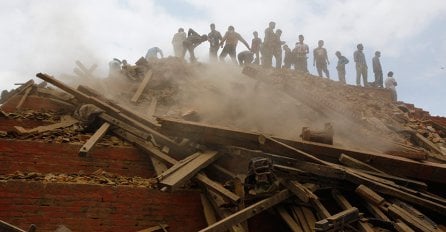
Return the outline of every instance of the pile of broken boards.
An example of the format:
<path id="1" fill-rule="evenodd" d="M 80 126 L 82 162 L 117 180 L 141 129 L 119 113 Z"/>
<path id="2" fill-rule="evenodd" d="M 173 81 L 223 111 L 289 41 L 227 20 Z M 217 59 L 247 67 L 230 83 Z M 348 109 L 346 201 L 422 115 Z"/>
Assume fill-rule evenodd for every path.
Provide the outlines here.
<path id="1" fill-rule="evenodd" d="M 157 121 L 134 112 L 111 101 L 84 85 L 74 89 L 48 75 L 39 73 L 37 77 L 65 91 L 55 98 L 77 108 L 75 115 L 87 123 L 89 128 L 96 132 L 85 142 L 78 154 L 85 156 L 107 134 L 113 134 L 134 145 L 150 156 L 157 174 L 156 185 L 161 191 L 175 191 L 176 189 L 199 186 L 206 195 L 202 199 L 205 216 L 209 226 L 200 231 L 249 231 L 247 220 L 266 211 L 268 216 L 280 218 L 283 223 L 277 220 L 270 220 L 278 223 L 270 226 L 268 230 L 287 231 L 444 231 L 444 226 L 436 223 L 444 223 L 446 216 L 446 195 L 441 187 L 446 183 L 446 164 L 424 161 L 417 153 L 411 159 L 392 155 L 348 149 L 322 143 L 289 140 L 251 132 L 236 130 L 177 119 L 161 118 Z M 130 101 L 137 102 L 148 81 L 143 81 Z M 29 83 L 16 91 L 25 99 L 34 83 Z M 262 231 L 262 228 L 251 228 L 251 231 Z M 61 123 L 73 123 L 65 121 L 60 118 Z M 151 72 L 144 78 L 150 79 Z"/>
<path id="2" fill-rule="evenodd" d="M 250 132 L 240 131 L 177 119 L 159 118 L 157 122 L 133 112 L 107 99 L 89 88 L 82 86 L 76 89 L 70 87 L 48 75 L 39 73 L 38 77 L 60 88 L 73 97 L 84 119 L 98 129 L 80 150 L 80 154 L 86 155 L 102 137 L 109 132 L 135 145 L 151 157 L 155 169 L 158 188 L 163 191 L 174 191 L 181 188 L 200 186 L 205 194 L 203 201 L 204 214 L 209 226 L 200 231 L 249 231 L 247 220 L 265 211 L 282 219 L 283 223 L 279 223 L 272 228 L 279 230 L 304 231 L 444 231 L 444 226 L 436 223 L 443 223 L 446 216 L 446 200 L 441 188 L 446 182 L 446 164 L 412 160 L 407 158 L 356 150 L 351 150 L 327 144 L 304 141 L 293 141 Z"/>

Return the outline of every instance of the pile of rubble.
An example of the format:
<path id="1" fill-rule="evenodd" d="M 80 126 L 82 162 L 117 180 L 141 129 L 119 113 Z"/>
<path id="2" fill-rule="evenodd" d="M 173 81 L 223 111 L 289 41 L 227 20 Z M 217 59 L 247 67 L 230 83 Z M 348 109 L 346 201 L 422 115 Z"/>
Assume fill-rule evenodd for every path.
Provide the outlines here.
<path id="1" fill-rule="evenodd" d="M 18 171 L 12 174 L 6 175 L 0 175 L 0 181 L 18 180 L 31 181 L 41 181 L 44 183 L 60 183 L 83 184 L 91 184 L 108 185 L 115 186 L 122 185 L 138 187 L 154 188 L 156 183 L 156 179 L 146 179 L 139 177 L 125 177 L 103 171 L 102 169 L 98 169 L 98 170 L 90 174 L 82 173 L 82 172 L 75 174 L 53 173 L 49 173 L 45 174 L 33 172 L 25 173 Z"/>
<path id="2" fill-rule="evenodd" d="M 28 134 L 35 136 L 46 133 L 56 133 L 49 139 L 58 141 L 57 137 L 69 138 L 58 142 L 86 142 L 79 152 L 85 156 L 98 143 L 115 136 L 137 147 L 150 156 L 158 176 L 152 180 L 123 178 L 103 172 L 90 175 L 42 175 L 37 173 L 2 176 L 0 180 L 33 178 L 44 181 L 86 182 L 113 185 L 128 184 L 147 187 L 155 186 L 164 191 L 173 191 L 187 187 L 200 187 L 206 196 L 203 200 L 204 213 L 209 226 L 200 231 L 249 231 L 246 220 L 268 209 L 279 216 L 290 231 L 443 231 L 446 212 L 445 192 L 441 187 L 446 183 L 445 128 L 435 122 L 414 118 L 392 102 L 386 90 L 344 86 L 337 82 L 287 70 L 273 71 L 256 66 L 247 66 L 242 70 L 237 67 L 222 66 L 227 71 L 208 78 L 210 68 L 200 64 L 187 64 L 177 59 L 169 58 L 153 61 L 141 79 L 109 79 L 97 86 L 79 86 L 75 89 L 48 75 L 39 73 L 37 77 L 63 90 L 63 94 L 45 93 L 62 102 L 61 95 L 68 95 L 63 102 L 73 107 L 71 125 L 59 127 L 48 125 L 46 131 L 35 130 Z M 15 93 L 25 97 L 37 86 L 32 84 Z M 85 140 L 73 139 L 75 133 L 88 134 L 86 130 L 95 132 Z M 221 85 L 225 80 L 218 79 L 219 75 L 228 75 L 239 72 L 236 77 Z M 64 122 L 63 118 L 50 115 L 45 118 L 55 124 Z M 6 131 L 6 138 L 23 138 L 16 132 Z M 219 99 L 212 108 L 205 104 L 214 99 Z M 94 90 L 112 89 L 113 95 L 108 92 L 100 93 Z M 254 123 L 240 120 L 251 116 Z M 325 128 L 321 131 L 314 128 L 325 123 Z M 18 128 L 19 132 L 28 132 L 33 129 Z M 14 118 L 16 114 L 2 114 Z M 82 125 L 72 131 L 74 125 Z M 265 119 L 265 115 L 275 117 Z M 230 98 L 234 95 L 241 98 Z"/>

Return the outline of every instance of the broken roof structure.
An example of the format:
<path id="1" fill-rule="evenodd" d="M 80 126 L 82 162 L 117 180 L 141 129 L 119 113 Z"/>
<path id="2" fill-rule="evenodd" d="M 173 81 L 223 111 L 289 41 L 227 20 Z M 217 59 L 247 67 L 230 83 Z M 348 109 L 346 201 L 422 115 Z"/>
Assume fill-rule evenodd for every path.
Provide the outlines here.
<path id="1" fill-rule="evenodd" d="M 44 82 L 38 84 L 31 80 L 12 91 L 2 95 L 0 123 L 0 231 L 115 231 L 382 231 L 445 231 L 446 206 L 444 186 L 446 182 L 446 118 L 431 117 L 428 112 L 402 102 L 393 103 L 389 90 L 352 86 L 287 69 L 265 69 L 256 65 L 241 67 L 222 64 L 189 64 L 180 59 L 170 58 L 150 60 L 143 70 L 131 67 L 115 77 L 97 78 L 94 74 L 95 65 L 89 68 L 77 61 L 76 76 L 55 77 L 41 73 L 36 76 Z"/>

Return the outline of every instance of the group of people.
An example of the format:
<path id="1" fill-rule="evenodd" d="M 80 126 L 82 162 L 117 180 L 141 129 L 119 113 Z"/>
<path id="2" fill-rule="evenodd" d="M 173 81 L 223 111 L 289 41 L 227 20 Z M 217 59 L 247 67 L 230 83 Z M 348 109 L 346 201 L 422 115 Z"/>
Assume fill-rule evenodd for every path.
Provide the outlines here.
<path id="1" fill-rule="evenodd" d="M 308 45 L 304 43 L 304 35 L 298 35 L 298 41 L 292 50 L 285 42 L 281 40 L 282 30 L 276 28 L 276 22 L 270 22 L 264 33 L 264 39 L 259 38 L 258 32 L 254 30 L 251 46 L 248 43 L 240 34 L 236 32 L 234 26 L 229 26 L 224 36 L 217 30 L 215 24 L 210 24 L 210 33 L 201 35 L 190 28 L 186 34 L 183 28 L 179 28 L 172 38 L 172 43 L 175 56 L 184 59 L 189 52 L 190 62 L 197 62 L 194 49 L 205 41 L 209 42 L 209 53 L 210 61 L 214 62 L 218 60 L 223 61 L 229 55 L 233 63 L 242 65 L 254 63 L 267 68 L 273 67 L 273 57 L 275 61 L 275 68 L 295 69 L 305 73 L 309 73 L 307 62 L 310 51 Z M 396 94 L 395 87 L 397 84 L 393 76 L 393 72 L 389 72 L 385 83 L 383 83 L 383 72 L 380 60 L 381 53 L 377 50 L 372 60 L 375 82 L 368 82 L 368 68 L 365 56 L 363 51 L 365 47 L 361 44 L 357 44 L 357 49 L 353 54 L 356 70 L 356 85 L 361 86 L 361 78 L 365 87 L 377 87 L 381 88 L 385 87 L 392 90 L 394 100 L 396 101 Z M 327 50 L 324 47 L 324 40 L 319 40 L 318 45 L 313 51 L 313 66 L 315 66 L 319 76 L 330 78 L 330 74 L 328 68 L 329 62 Z M 335 54 L 338 60 L 336 67 L 338 74 L 339 81 L 346 84 L 346 66 L 350 61 L 337 50 Z M 157 58 L 159 53 L 163 58 L 163 52 L 157 46 L 147 50 L 146 59 Z M 240 41 L 247 49 L 237 54 L 235 49 Z M 222 48 L 220 54 L 217 53 Z"/>

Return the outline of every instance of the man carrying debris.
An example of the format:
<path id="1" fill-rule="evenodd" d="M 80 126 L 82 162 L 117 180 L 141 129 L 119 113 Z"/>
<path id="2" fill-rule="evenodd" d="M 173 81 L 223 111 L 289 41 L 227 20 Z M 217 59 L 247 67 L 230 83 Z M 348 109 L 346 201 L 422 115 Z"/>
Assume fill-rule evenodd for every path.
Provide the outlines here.
<path id="1" fill-rule="evenodd" d="M 296 60 L 295 67 L 296 70 L 299 70 L 305 73 L 308 73 L 307 62 L 307 58 L 308 60 L 307 54 L 309 53 L 309 49 L 308 45 L 304 43 L 304 37 L 303 35 L 299 35 L 299 41 L 296 45 L 292 52 L 293 52 L 294 55 Z"/>
<path id="2" fill-rule="evenodd" d="M 247 50 L 251 50 L 247 42 L 243 39 L 239 33 L 235 32 L 235 30 L 233 26 L 229 26 L 227 31 L 224 36 L 220 44 L 220 45 L 223 49 L 219 57 L 220 57 L 220 61 L 224 61 L 225 57 L 229 54 L 233 62 L 233 63 L 237 63 L 236 56 L 236 48 L 238 41 L 240 41 L 249 49 Z M 223 44 L 225 44 L 224 48 Z"/>
<path id="3" fill-rule="evenodd" d="M 323 40 L 319 40 L 318 43 L 318 47 L 313 50 L 313 58 L 314 56 L 313 62 L 313 66 L 317 66 L 316 67 L 319 77 L 323 77 L 322 72 L 324 72 L 327 78 L 330 79 L 329 72 L 327 66 L 330 63 L 328 59 L 327 51 L 324 47 L 323 49 L 324 42 Z"/>
<path id="4" fill-rule="evenodd" d="M 361 75 L 363 79 L 364 88 L 368 86 L 367 77 L 367 72 L 368 68 L 366 62 L 365 56 L 363 52 L 364 47 L 363 46 L 362 44 L 358 44 L 357 46 L 357 50 L 353 53 L 354 61 L 356 64 L 356 85 L 359 86 L 361 85 Z"/>
<path id="5" fill-rule="evenodd" d="M 158 53 L 159 53 L 161 58 L 163 58 L 163 54 L 162 50 L 158 47 L 153 47 L 149 49 L 148 50 L 145 56 L 146 61 L 147 60 L 152 59 L 158 59 Z"/>
<path id="6" fill-rule="evenodd" d="M 382 67 L 380 61 L 380 55 L 381 55 L 380 51 L 376 51 L 375 54 L 376 55 L 372 58 L 373 70 L 375 77 L 375 81 L 374 83 L 376 87 L 383 87 L 383 72 Z"/>
<path id="7" fill-rule="evenodd" d="M 341 54 L 342 53 L 338 51 L 334 54 L 337 56 L 338 60 L 337 66 L 336 67 L 338 74 L 339 81 L 343 83 L 344 84 L 346 84 L 346 80 L 345 78 L 346 74 L 345 65 L 349 63 L 349 61 L 346 57 Z"/>
<path id="8" fill-rule="evenodd" d="M 395 102 L 397 101 L 397 96 L 396 89 L 397 83 L 395 79 L 393 77 L 393 72 L 391 71 L 389 71 L 387 77 L 385 81 L 385 88 L 391 90 L 392 96 L 392 101 Z"/>
<path id="9" fill-rule="evenodd" d="M 254 59 L 254 53 L 248 50 L 247 50 L 240 52 L 237 57 L 240 65 L 241 66 L 248 64 L 251 64 Z"/>
<path id="10" fill-rule="evenodd" d="M 221 36 L 220 32 L 215 29 L 215 25 L 213 22 L 210 26 L 211 31 L 208 35 L 208 40 L 210 44 L 209 53 L 211 62 L 212 61 L 216 61 L 217 59 L 217 55 L 219 48 L 220 41 L 222 40 L 222 36 Z"/>
<path id="11" fill-rule="evenodd" d="M 272 60 L 273 52 L 272 50 L 274 45 L 275 35 L 274 29 L 276 24 L 272 20 L 269 24 L 268 28 L 265 29 L 265 34 L 264 41 L 262 45 L 262 65 L 267 68 L 271 68 L 272 66 Z"/>
<path id="12" fill-rule="evenodd" d="M 172 43 L 174 50 L 175 57 L 182 57 L 183 51 L 184 50 L 183 43 L 185 39 L 186 41 L 186 33 L 185 33 L 183 28 L 179 28 L 177 33 L 175 33 L 173 39 L 172 38 Z"/>
<path id="13" fill-rule="evenodd" d="M 194 54 L 194 49 L 203 42 L 208 40 L 207 35 L 204 34 L 201 36 L 196 32 L 192 29 L 189 29 L 188 33 L 188 37 L 183 42 L 184 49 L 183 51 L 182 58 L 184 59 L 187 50 L 189 52 L 190 58 L 190 62 L 196 62 L 196 58 Z"/>
<path id="14" fill-rule="evenodd" d="M 262 44 L 262 40 L 258 37 L 258 33 L 259 32 L 255 31 L 253 33 L 254 38 L 252 40 L 251 46 L 251 50 L 255 55 L 254 64 L 260 64 L 260 48 Z"/>

